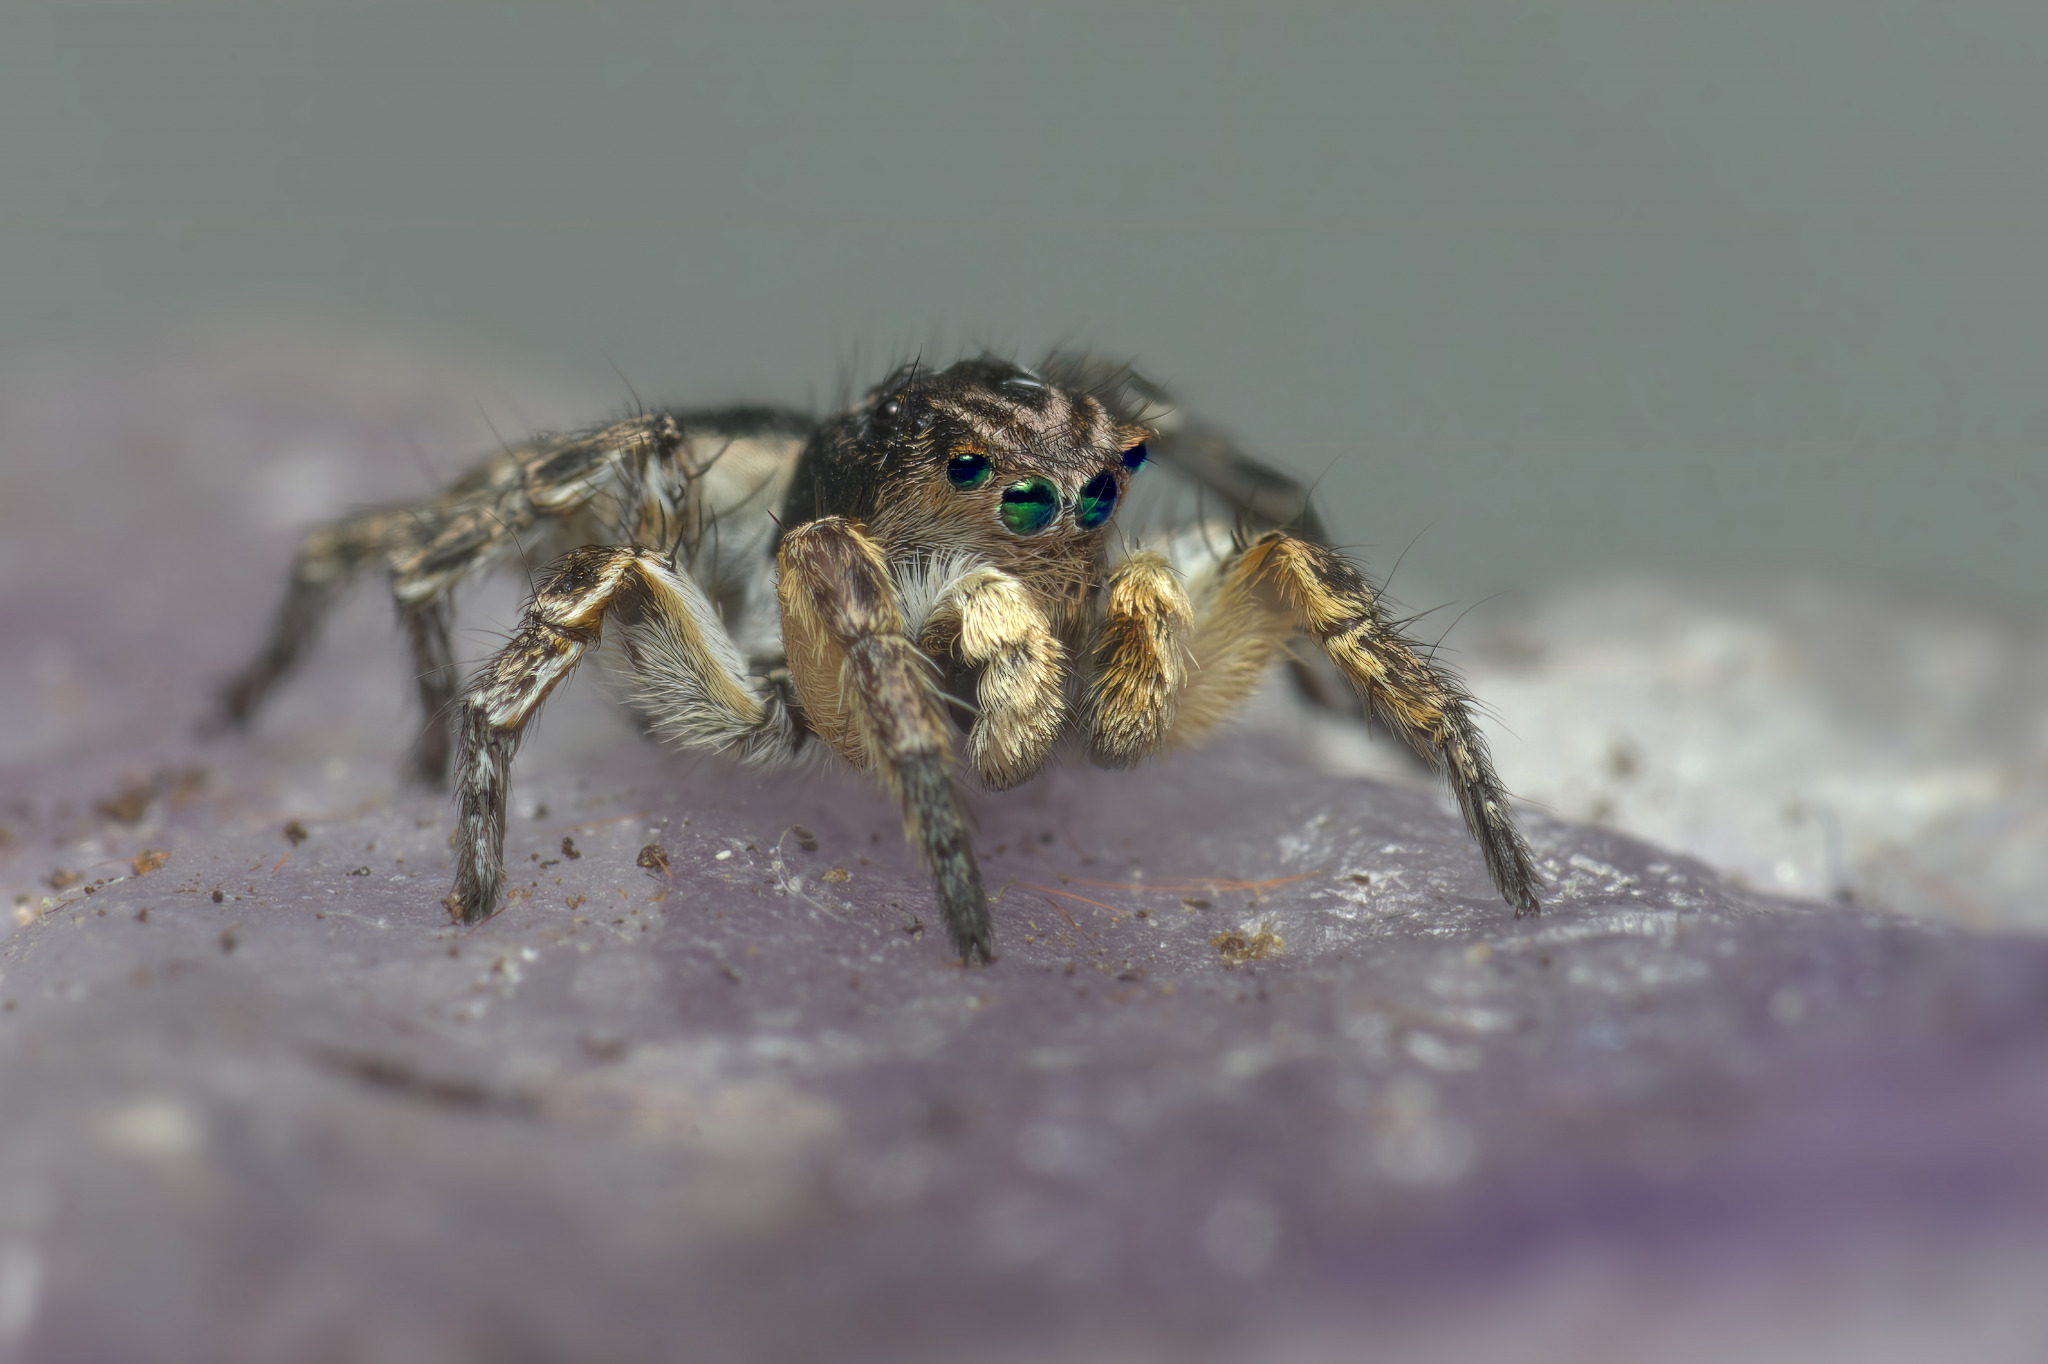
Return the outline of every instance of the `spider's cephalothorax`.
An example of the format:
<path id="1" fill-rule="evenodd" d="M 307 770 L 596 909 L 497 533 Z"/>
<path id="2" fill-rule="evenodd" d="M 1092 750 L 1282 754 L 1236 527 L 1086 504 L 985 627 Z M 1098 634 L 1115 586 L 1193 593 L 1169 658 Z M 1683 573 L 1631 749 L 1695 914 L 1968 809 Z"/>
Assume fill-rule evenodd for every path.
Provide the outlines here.
<path id="1" fill-rule="evenodd" d="M 1145 456 L 1146 427 L 1119 418 L 1105 402 L 1089 393 L 1066 390 L 1004 362 L 977 359 L 934 373 L 911 366 L 891 376 L 866 402 L 827 425 L 806 447 L 786 503 L 790 525 L 836 515 L 860 524 L 891 561 L 954 556 L 971 558 L 1010 574 L 1064 614 L 1080 608 L 1100 573 L 1104 547 L 1117 507 Z"/>
<path id="2" fill-rule="evenodd" d="M 1059 358 L 1034 371 L 984 356 L 935 371 L 909 365 L 827 422 L 774 409 L 644 413 L 574 437 L 545 438 L 496 455 L 429 502 L 367 511 L 309 534 L 268 646 L 222 693 L 225 718 L 242 724 L 293 664 L 337 591 L 360 569 L 383 566 L 413 646 L 429 722 L 412 760 L 419 778 L 445 781 L 452 710 L 459 819 L 452 913 L 472 923 L 497 908 L 510 761 L 541 702 L 612 625 L 633 704 L 662 739 L 755 762 L 794 762 L 824 750 L 882 779 L 935 883 L 953 946 L 966 959 L 993 957 L 988 906 L 958 793 L 958 768 L 999 789 L 1032 777 L 1068 735 L 1102 763 L 1122 766 L 1206 734 L 1250 696 L 1295 635 L 1311 637 L 1367 708 L 1447 776 L 1495 883 L 1519 914 L 1536 911 L 1537 877 L 1460 686 L 1384 616 L 1373 583 L 1325 542 L 1299 485 L 1166 408 L 1158 391 L 1124 369 Z M 551 556 L 511 640 L 458 693 L 448 643 L 450 592 L 464 578 L 535 553 Z M 1232 521 L 1219 527 L 1182 508 L 1149 525 L 1118 524 L 1119 511 L 1144 480 L 1169 480 L 1222 503 Z M 1311 698 L 1336 704 L 1303 660 L 1290 660 Z"/>

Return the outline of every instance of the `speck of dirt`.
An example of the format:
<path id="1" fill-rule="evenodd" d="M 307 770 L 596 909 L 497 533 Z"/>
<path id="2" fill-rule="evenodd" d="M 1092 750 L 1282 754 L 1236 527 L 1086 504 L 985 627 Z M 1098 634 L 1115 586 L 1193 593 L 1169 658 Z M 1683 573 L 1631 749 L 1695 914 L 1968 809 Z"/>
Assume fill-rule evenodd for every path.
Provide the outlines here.
<path id="1" fill-rule="evenodd" d="M 169 851 L 162 849 L 146 849 L 132 860 L 131 867 L 134 875 L 141 876 L 161 868 L 167 864 L 170 859 Z"/>
<path id="2" fill-rule="evenodd" d="M 851 878 L 851 873 L 845 869 L 835 867 L 823 873 L 820 879 L 825 883 L 834 884 L 846 884 Z"/>
<path id="3" fill-rule="evenodd" d="M 216 904 L 220 904 L 224 902 L 224 892 L 219 888 L 215 888 L 211 894 L 211 901 Z"/>
<path id="4" fill-rule="evenodd" d="M 292 846 L 296 847 L 305 842 L 310 836 L 303 823 L 295 819 L 284 824 L 282 831 L 283 835 Z"/>
<path id="5" fill-rule="evenodd" d="M 584 855 L 577 849 L 572 837 L 564 836 L 561 841 L 560 848 L 564 858 L 571 860 L 579 860 Z"/>
<path id="6" fill-rule="evenodd" d="M 670 864 L 669 853 L 663 845 L 656 843 L 649 843 L 640 850 L 636 858 L 636 867 L 666 873 Z"/>
<path id="7" fill-rule="evenodd" d="M 800 848 L 807 853 L 817 851 L 819 845 L 816 835 L 805 826 L 798 824 L 791 826 L 790 832 L 795 837 Z"/>
<path id="8" fill-rule="evenodd" d="M 1285 940 L 1272 931 L 1271 923 L 1262 923 L 1256 934 L 1247 935 L 1238 931 L 1231 931 L 1220 934 L 1210 940 L 1210 945 L 1218 951 L 1227 966 L 1235 966 L 1250 961 L 1268 959 L 1285 951 Z"/>

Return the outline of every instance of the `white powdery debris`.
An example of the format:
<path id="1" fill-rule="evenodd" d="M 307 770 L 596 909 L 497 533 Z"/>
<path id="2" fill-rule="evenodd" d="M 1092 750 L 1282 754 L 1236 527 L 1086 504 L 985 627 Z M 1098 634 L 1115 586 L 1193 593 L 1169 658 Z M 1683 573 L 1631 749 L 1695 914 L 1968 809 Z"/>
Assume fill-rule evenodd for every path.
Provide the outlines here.
<path id="1" fill-rule="evenodd" d="M 1470 641 L 1456 662 L 1487 713 L 1487 737 L 1506 785 L 1520 799 L 1560 817 L 1600 824 L 1695 856 L 1760 890 L 1797 897 L 1835 898 L 1977 928 L 2048 928 L 2048 705 L 2048 628 L 2037 621 L 1857 588 L 1803 584 L 1724 589 L 1627 579 L 1557 591 Z M 1321 745 L 1333 764 L 1354 765 L 1357 745 Z"/>

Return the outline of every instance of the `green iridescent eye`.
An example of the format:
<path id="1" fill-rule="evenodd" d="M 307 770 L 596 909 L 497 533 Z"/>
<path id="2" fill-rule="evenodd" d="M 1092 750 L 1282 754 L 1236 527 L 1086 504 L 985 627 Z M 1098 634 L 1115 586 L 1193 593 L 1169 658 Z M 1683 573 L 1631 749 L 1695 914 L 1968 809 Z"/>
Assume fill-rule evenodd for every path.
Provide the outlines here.
<path id="1" fill-rule="evenodd" d="M 1033 477 L 1010 485 L 1003 490 L 999 512 L 1003 524 L 1013 533 L 1023 536 L 1035 534 L 1050 524 L 1059 512 L 1059 495 L 1054 485 L 1045 478 Z"/>
<path id="2" fill-rule="evenodd" d="M 1095 529 L 1107 521 L 1114 511 L 1119 493 L 1114 475 L 1106 471 L 1094 477 L 1082 488 L 1076 505 L 1075 520 L 1077 526 L 1085 530 Z"/>
<path id="3" fill-rule="evenodd" d="M 987 481 L 991 473 L 990 462 L 984 455 L 970 453 L 952 455 L 947 466 L 947 477 L 955 487 L 965 490 L 977 488 Z"/>

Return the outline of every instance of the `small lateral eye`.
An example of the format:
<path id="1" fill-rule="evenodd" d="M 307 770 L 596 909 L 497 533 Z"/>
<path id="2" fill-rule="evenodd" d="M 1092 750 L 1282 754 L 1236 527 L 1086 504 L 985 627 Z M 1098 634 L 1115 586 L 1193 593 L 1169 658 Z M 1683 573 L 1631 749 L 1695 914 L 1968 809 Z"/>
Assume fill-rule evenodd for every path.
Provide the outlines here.
<path id="1" fill-rule="evenodd" d="M 1006 528 L 1020 536 L 1032 535 L 1044 529 L 1058 514 L 1060 502 L 1057 488 L 1046 478 L 1033 477 L 1007 486 L 1002 493 L 999 515 Z"/>
<path id="2" fill-rule="evenodd" d="M 1076 504 L 1075 523 L 1081 529 L 1092 530 L 1106 522 L 1114 511 L 1119 493 L 1115 475 L 1106 471 L 1097 475 L 1082 487 Z"/>
<path id="3" fill-rule="evenodd" d="M 989 460 L 983 455 L 971 453 L 954 454 L 949 460 L 946 469 L 947 478 L 954 486 L 963 490 L 978 488 L 988 481 L 991 471 Z"/>
<path id="4" fill-rule="evenodd" d="M 1128 470 L 1135 470 L 1145 463 L 1148 457 L 1148 452 L 1145 444 L 1141 443 L 1124 451 L 1122 457 L 1123 466 Z"/>

